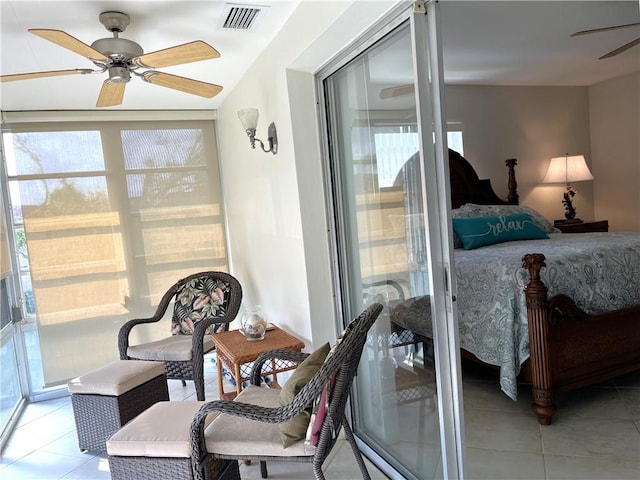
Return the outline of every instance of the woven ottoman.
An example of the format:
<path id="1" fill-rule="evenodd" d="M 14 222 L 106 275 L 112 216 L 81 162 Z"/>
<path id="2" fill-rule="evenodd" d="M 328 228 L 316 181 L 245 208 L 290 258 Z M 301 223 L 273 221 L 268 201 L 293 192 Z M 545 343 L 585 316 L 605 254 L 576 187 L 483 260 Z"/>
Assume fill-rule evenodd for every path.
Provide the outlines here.
<path id="1" fill-rule="evenodd" d="M 194 415 L 205 402 L 201 401 L 177 401 L 172 402 L 158 402 L 116 432 L 106 442 L 110 471 L 112 480 L 174 480 L 186 480 L 194 478 L 192 469 L 191 456 L 190 425 Z M 223 460 L 215 459 L 205 472 L 205 478 L 211 480 L 240 480 L 238 462 L 234 460 Z M 209 425 L 218 413 L 211 413 L 204 424 Z"/>
<path id="2" fill-rule="evenodd" d="M 123 425 L 157 402 L 170 400 L 163 362 L 157 362 L 130 360 L 118 360 L 101 368 L 76 378 L 68 382 L 68 389 L 70 393 L 75 420 L 80 450 L 106 453 L 106 440 Z"/>

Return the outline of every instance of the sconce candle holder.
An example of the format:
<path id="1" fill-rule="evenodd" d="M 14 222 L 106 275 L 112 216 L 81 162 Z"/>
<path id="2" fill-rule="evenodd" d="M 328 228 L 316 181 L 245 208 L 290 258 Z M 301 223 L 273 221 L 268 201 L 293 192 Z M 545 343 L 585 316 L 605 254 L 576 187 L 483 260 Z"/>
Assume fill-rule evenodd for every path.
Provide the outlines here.
<path id="1" fill-rule="evenodd" d="M 243 109 L 238 111 L 238 116 L 249 138 L 250 144 L 252 149 L 256 149 L 256 143 L 258 143 L 263 151 L 267 153 L 270 152 L 275 155 L 278 147 L 276 128 L 272 121 L 268 127 L 267 142 L 269 148 L 265 148 L 264 144 L 260 139 L 256 138 L 256 130 L 259 113 L 257 109 L 250 108 L 248 109 Z"/>

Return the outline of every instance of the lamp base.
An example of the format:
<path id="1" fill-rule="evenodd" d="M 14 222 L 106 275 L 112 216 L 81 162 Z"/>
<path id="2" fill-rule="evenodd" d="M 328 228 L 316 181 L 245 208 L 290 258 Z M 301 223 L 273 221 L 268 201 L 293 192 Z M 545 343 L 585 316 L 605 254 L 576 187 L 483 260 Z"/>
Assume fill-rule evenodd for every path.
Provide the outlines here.
<path id="1" fill-rule="evenodd" d="M 578 218 L 574 218 L 572 219 L 568 219 L 554 220 L 554 226 L 561 225 L 565 225 L 578 224 L 583 223 L 583 220 Z"/>

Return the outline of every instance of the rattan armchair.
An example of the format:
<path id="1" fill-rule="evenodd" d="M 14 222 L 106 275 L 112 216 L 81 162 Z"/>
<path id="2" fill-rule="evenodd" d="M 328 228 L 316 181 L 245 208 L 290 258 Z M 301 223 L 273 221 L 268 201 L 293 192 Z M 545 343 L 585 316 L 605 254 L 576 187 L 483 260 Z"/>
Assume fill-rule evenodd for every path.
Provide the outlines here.
<path id="1" fill-rule="evenodd" d="M 319 370 L 288 404 L 280 407 L 278 390 L 259 386 L 260 382 L 262 365 L 274 358 L 302 361 L 308 354 L 283 350 L 274 350 L 261 355 L 254 363 L 250 385 L 233 401 L 214 401 L 203 405 L 194 417 L 191 426 L 192 462 L 195 480 L 204 480 L 204 467 L 214 459 L 231 459 L 260 461 L 262 477 L 267 478 L 266 461 L 287 461 L 312 463 L 315 479 L 325 479 L 321 466 L 333 447 L 342 428 L 353 452 L 364 479 L 370 479 L 368 472 L 345 414 L 347 401 L 369 330 L 378 317 L 383 307 L 377 303 L 370 306 L 350 324 L 341 340 L 331 352 Z M 309 445 L 304 439 L 284 449 L 279 439 L 279 425 L 290 420 L 317 400 L 328 384 L 332 385 L 327 405 L 326 414 L 320 428 L 318 442 L 315 447 Z M 209 412 L 221 413 L 205 429 L 205 420 Z"/>
<path id="2" fill-rule="evenodd" d="M 151 360 L 164 362 L 166 378 L 182 380 L 184 386 L 186 380 L 194 381 L 198 401 L 205 401 L 204 382 L 204 355 L 215 348 L 209 333 L 228 330 L 230 322 L 236 318 L 242 299 L 242 289 L 238 280 L 226 272 L 208 271 L 190 275 L 176 282 L 163 296 L 153 317 L 129 320 L 120 328 L 118 338 L 120 360 Z M 161 321 L 172 300 L 174 305 L 171 327 L 166 330 L 174 335 L 157 341 L 136 345 L 130 345 L 130 335 L 133 328 L 138 325 Z"/>

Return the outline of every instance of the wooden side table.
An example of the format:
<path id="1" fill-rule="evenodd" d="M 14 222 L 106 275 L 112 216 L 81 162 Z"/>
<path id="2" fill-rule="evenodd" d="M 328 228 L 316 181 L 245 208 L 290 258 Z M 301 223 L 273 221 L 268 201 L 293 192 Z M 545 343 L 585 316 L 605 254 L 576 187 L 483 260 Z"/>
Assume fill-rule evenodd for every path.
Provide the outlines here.
<path id="1" fill-rule="evenodd" d="M 287 349 L 301 352 L 305 345 L 303 341 L 279 328 L 275 325 L 274 328 L 267 331 L 264 340 L 258 341 L 247 341 L 243 334 L 236 330 L 214 334 L 212 338 L 216 348 L 219 394 L 219 399 L 231 400 L 242 391 L 242 383 L 250 379 L 249 372 L 243 372 L 242 366 L 255 361 L 263 352 L 275 349 Z M 266 364 L 263 370 L 263 374 L 273 376 L 272 386 L 278 387 L 277 373 L 294 369 L 297 365 L 293 362 L 272 360 L 269 368 Z M 236 392 L 224 392 L 223 381 L 223 364 L 229 371 L 236 382 Z"/>
<path id="2" fill-rule="evenodd" d="M 564 233 L 578 233 L 601 232 L 608 232 L 608 220 L 601 220 L 603 221 L 588 222 L 566 223 L 559 221 L 554 222 L 554 226 L 559 229 Z"/>

